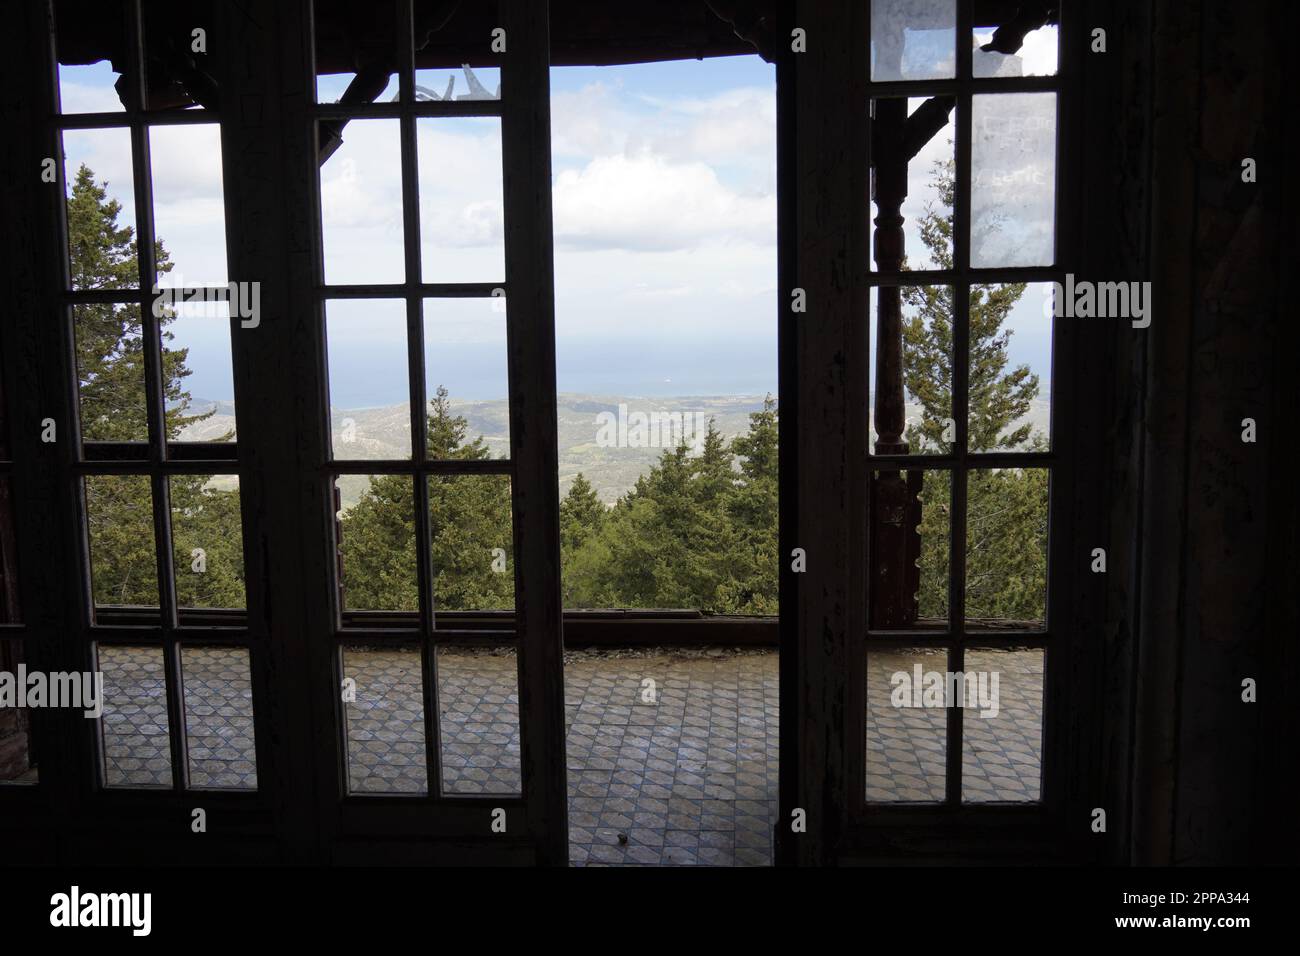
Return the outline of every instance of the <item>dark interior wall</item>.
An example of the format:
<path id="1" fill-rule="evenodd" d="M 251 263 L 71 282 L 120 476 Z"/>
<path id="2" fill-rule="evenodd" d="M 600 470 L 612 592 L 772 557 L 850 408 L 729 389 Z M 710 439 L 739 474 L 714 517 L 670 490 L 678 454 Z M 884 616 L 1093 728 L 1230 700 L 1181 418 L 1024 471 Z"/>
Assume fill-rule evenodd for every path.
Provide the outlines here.
<path id="1" fill-rule="evenodd" d="M 1110 688 L 1115 708 L 1108 739 L 1132 746 L 1129 767 L 1112 765 L 1114 792 L 1127 790 L 1127 835 L 1115 848 L 1116 861 L 1143 864 L 1216 864 L 1295 860 L 1297 828 L 1285 805 L 1294 804 L 1297 699 L 1295 490 L 1285 450 L 1296 408 L 1295 323 L 1286 320 L 1282 275 L 1295 264 L 1294 153 L 1284 151 L 1287 99 L 1282 83 L 1283 43 L 1295 35 L 1293 3 L 1176 0 L 1151 5 L 1148 83 L 1127 81 L 1136 102 L 1149 95 L 1149 125 L 1133 124 L 1128 138 L 1149 138 L 1151 175 L 1146 234 L 1120 237 L 1147 251 L 1155 308 L 1151 327 L 1125 348 L 1127 407 L 1120 407 L 1112 533 L 1128 528 L 1120 575 L 1111 567 L 1113 611 L 1107 637 L 1117 671 L 1132 676 Z M 1258 681 L 1258 703 L 1242 702 L 1245 679 Z M 1258 162 L 1258 182 L 1242 182 L 1242 161 Z M 1256 422 L 1257 441 L 1243 442 L 1243 418 Z M 1141 23 L 1146 11 L 1125 13 L 1123 21 Z M 1121 697 L 1131 685 L 1131 712 Z"/>
<path id="2" fill-rule="evenodd" d="M 1098 778 L 1079 781 L 1073 809 L 1079 851 L 1115 864 L 1126 860 L 1131 831 L 1133 712 L 1137 676 L 1136 637 L 1143 535 L 1139 530 L 1143 462 L 1142 411 L 1147 334 L 1136 330 L 1121 332 L 1095 325 L 1087 331 L 1112 341 L 1101 349 L 1090 376 L 1097 384 L 1076 427 L 1094 429 L 1101 461 L 1097 547 L 1106 547 L 1108 567 L 1097 628 L 1098 653 L 1093 663 L 1092 726 L 1081 735 L 1096 749 Z M 1085 21 L 1107 31 L 1107 52 L 1083 59 L 1084 95 L 1081 117 L 1086 158 L 1081 167 L 1080 191 L 1073 197 L 1080 207 L 1081 265 L 1090 275 L 1137 280 L 1148 278 L 1151 198 L 1151 4 L 1101 1 L 1089 4 Z M 1097 807 L 1107 812 L 1107 832 L 1103 837 L 1084 825 Z"/>

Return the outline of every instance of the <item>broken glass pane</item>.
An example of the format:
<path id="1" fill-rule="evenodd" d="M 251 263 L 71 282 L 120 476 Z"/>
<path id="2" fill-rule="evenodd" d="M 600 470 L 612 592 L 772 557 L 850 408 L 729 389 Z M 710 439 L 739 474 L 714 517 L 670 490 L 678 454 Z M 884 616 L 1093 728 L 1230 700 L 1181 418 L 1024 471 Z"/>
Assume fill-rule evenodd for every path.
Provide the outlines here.
<path id="1" fill-rule="evenodd" d="M 972 75 L 977 78 L 990 78 L 1055 75 L 1057 71 L 1058 53 L 1058 30 L 1056 24 L 1048 24 L 1027 33 L 1012 52 L 1003 52 L 995 47 L 1009 48 L 1017 43 L 1017 36 L 1004 34 L 995 41 L 996 27 L 975 27 L 973 32 Z"/>

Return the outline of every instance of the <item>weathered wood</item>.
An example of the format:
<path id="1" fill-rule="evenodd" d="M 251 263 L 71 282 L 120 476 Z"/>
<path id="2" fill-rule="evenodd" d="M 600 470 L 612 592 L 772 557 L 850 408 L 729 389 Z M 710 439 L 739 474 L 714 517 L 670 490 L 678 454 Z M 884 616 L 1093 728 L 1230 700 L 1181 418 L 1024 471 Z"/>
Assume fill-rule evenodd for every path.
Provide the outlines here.
<path id="1" fill-rule="evenodd" d="M 1288 56 L 1283 24 L 1296 22 L 1292 4 L 1268 3 L 1250 10 L 1219 0 L 1156 3 L 1152 54 L 1164 67 L 1155 74 L 1152 151 L 1155 169 L 1150 217 L 1154 318 L 1146 333 L 1141 594 L 1138 643 L 1132 862 L 1162 864 L 1233 864 L 1285 856 L 1283 835 L 1297 833 L 1291 814 L 1256 815 L 1295 785 L 1294 740 L 1297 701 L 1295 639 L 1293 581 L 1280 586 L 1277 570 L 1293 552 L 1297 497 L 1274 484 L 1293 446 L 1287 423 L 1295 415 L 1294 329 L 1283 245 L 1294 257 L 1294 189 L 1283 170 L 1294 166 L 1294 151 L 1285 159 L 1277 117 L 1285 112 L 1288 92 L 1271 78 L 1285 74 Z M 1242 181 L 1242 161 L 1249 156 L 1260 164 L 1257 183 Z M 1242 700 L 1244 679 L 1258 681 L 1258 704 Z M 1243 440 L 1245 418 L 1257 422 L 1256 442 Z M 1289 369 L 1278 368 L 1277 355 L 1288 355 Z"/>
<path id="2" fill-rule="evenodd" d="M 917 614 L 916 584 L 920 581 L 915 561 L 919 555 L 919 492 L 922 473 L 890 470 L 871 473 L 868 512 L 871 524 L 869 532 L 872 593 L 868 616 L 872 627 L 904 626 L 914 621 Z M 909 151 L 905 139 L 908 100 L 900 97 L 873 100 L 872 147 L 872 196 L 877 208 L 872 252 L 879 272 L 898 272 L 904 267 L 905 239 L 901 206 L 907 195 Z M 890 284 L 873 289 L 877 301 L 874 410 L 874 455 L 906 455 L 910 449 L 905 437 L 904 372 L 901 287 Z"/>
<path id="3" fill-rule="evenodd" d="M 222 150 L 229 274 L 234 281 L 260 282 L 262 316 L 256 328 L 246 328 L 232 318 L 231 327 L 249 635 L 260 788 L 265 792 L 279 857 L 286 862 L 317 862 L 323 859 L 321 828 L 329 804 L 320 782 L 330 777 L 321 762 L 335 756 L 329 734 L 331 659 L 326 641 L 332 554 L 328 523 L 312 521 L 331 507 L 332 495 L 325 479 L 304 480 L 305 463 L 321 460 L 320 365 L 322 354 L 313 289 L 314 181 L 308 164 L 313 146 L 307 107 L 311 95 L 306 4 L 294 0 L 261 6 L 219 5 L 214 48 L 223 89 Z"/>
<path id="4" fill-rule="evenodd" d="M 529 826 L 537 841 L 538 862 L 547 865 L 568 865 L 563 678 L 563 635 L 559 543 L 560 539 L 556 405 L 554 301 L 550 163 L 549 4 L 538 0 L 500 0 L 508 45 L 502 68 L 505 247 L 509 362 L 513 509 L 516 571 L 516 612 L 518 616 L 522 765 Z"/>
<path id="5" fill-rule="evenodd" d="M 851 635 L 865 630 L 865 575 L 867 390 L 864 357 L 868 315 L 865 276 L 870 255 L 867 222 L 869 152 L 865 119 L 868 60 L 862 7 L 810 1 L 794 3 L 793 24 L 806 31 L 810 53 L 793 53 L 778 78 L 794 85 L 791 101 L 780 100 L 779 131 L 795 167 L 793 189 L 779 200 L 795 205 L 788 221 L 794 231 L 779 238 L 795 247 L 790 285 L 777 297 L 782 311 L 790 309 L 792 288 L 804 290 L 808 312 L 796 315 L 782 345 L 792 349 L 795 381 L 781 380 L 782 446 L 792 441 L 798 445 L 793 471 L 781 469 L 781 500 L 794 522 L 783 529 L 780 574 L 791 575 L 792 548 L 806 549 L 807 565 L 796 586 L 782 592 L 782 675 L 783 727 L 794 722 L 783 742 L 783 763 L 792 750 L 798 767 L 783 783 L 776 834 L 780 861 L 810 864 L 833 862 L 844 831 L 853 785 L 846 769 Z M 807 833 L 790 833 L 792 812 L 806 811 Z M 784 658 L 793 658 L 794 674 Z"/>
<path id="6" fill-rule="evenodd" d="M 1151 276 L 1156 311 L 1167 320 L 1154 323 L 1146 338 L 1148 372 L 1163 385 L 1145 396 L 1143 527 L 1152 544 L 1139 567 L 1141 600 L 1137 670 L 1142 685 L 1135 716 L 1134 773 L 1144 784 L 1133 791 L 1133 862 L 1160 863 L 1171 860 L 1176 782 L 1177 694 L 1184 627 L 1171 610 L 1179 605 L 1182 588 L 1182 562 L 1161 554 L 1162 547 L 1182 551 L 1186 501 L 1172 490 L 1182 488 L 1187 463 L 1186 398 L 1191 376 L 1181 318 L 1194 310 L 1193 290 L 1186 270 L 1195 246 L 1195 205 L 1186 200 L 1195 193 L 1195 164 L 1183 147 L 1195 141 L 1197 102 L 1186 95 L 1189 88 L 1196 89 L 1199 52 L 1186 38 L 1197 35 L 1201 3 L 1164 3 L 1155 27 L 1155 44 L 1164 51 L 1154 90 L 1153 150 L 1161 159 L 1161 173 L 1151 201 L 1160 210 L 1158 226 L 1154 224 Z"/>
<path id="7" fill-rule="evenodd" d="M 23 570 L 18 583 L 23 621 L 19 631 L 28 668 L 45 671 L 90 669 L 91 656 L 85 640 L 87 579 L 81 536 L 81 496 L 72 469 L 77 438 L 71 324 L 59 294 L 67 285 L 63 164 L 56 163 L 57 183 L 40 182 L 41 161 L 61 154 L 50 118 L 55 112 L 51 10 L 46 2 L 16 6 L 6 30 L 0 33 L 0 122 L 12 137 L 0 155 L 0 217 L 5 222 L 0 287 L 8 312 L 0 327 L 0 353 L 9 403 L 13 462 L 10 489 L 15 501 L 15 537 Z M 42 708 L 29 713 L 32 735 L 41 760 L 39 785 L 32 788 L 0 787 L 0 830 L 40 833 L 50 860 L 69 859 L 78 835 L 68 822 L 85 820 L 94 783 L 95 727 L 70 710 Z M 55 421 L 59 441 L 51 444 L 40 441 L 43 419 Z"/>

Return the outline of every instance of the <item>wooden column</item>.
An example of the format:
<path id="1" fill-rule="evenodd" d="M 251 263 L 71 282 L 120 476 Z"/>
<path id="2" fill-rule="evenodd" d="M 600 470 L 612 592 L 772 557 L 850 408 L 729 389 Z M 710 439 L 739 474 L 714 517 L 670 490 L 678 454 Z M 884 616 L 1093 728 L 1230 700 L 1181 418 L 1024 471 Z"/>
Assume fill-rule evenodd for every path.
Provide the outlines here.
<path id="1" fill-rule="evenodd" d="M 259 787 L 267 794 L 280 860 L 310 864 L 325 861 L 321 822 L 335 820 L 334 757 L 332 670 L 328 637 L 332 549 L 329 543 L 332 496 L 319 468 L 327 442 L 320 376 L 322 341 L 314 303 L 315 149 L 307 111 L 312 96 L 307 1 L 281 0 L 256 8 L 219 4 L 222 147 L 229 274 L 232 280 L 261 282 L 261 323 L 250 329 L 233 320 L 231 329 L 253 685 L 257 729 Z"/>
<path id="2" fill-rule="evenodd" d="M 549 37 L 549 4 L 538 0 L 500 0 L 508 47 L 502 68 L 504 194 L 508 337 L 515 538 L 517 569 L 516 613 L 520 647 L 520 706 L 524 789 L 530 830 L 537 835 L 537 861 L 545 865 L 568 865 L 563 678 L 563 646 L 559 543 L 559 511 L 550 150 Z"/>
<path id="3" fill-rule="evenodd" d="M 869 619 L 872 627 L 897 626 L 916 622 L 919 586 L 919 494 L 922 472 L 891 469 L 872 474 L 869 511 L 872 594 Z M 901 96 L 876 100 L 872 134 L 873 154 L 873 190 L 877 211 L 873 253 L 880 272 L 901 271 L 906 253 L 901 206 L 907 195 L 908 152 L 906 146 L 907 99 Z M 901 291 L 899 286 L 878 286 L 877 295 L 874 418 L 876 455 L 907 455 L 903 361 Z"/>
<path id="4" fill-rule="evenodd" d="M 79 548 L 80 495 L 72 467 L 77 436 L 71 328 L 59 294 L 66 285 L 66 257 L 61 254 L 65 208 L 61 170 L 56 182 L 44 182 L 39 175 L 43 160 L 60 156 L 50 117 L 54 114 L 52 10 L 47 2 L 16 5 L 0 41 L 0 120 L 9 138 L 0 154 L 0 218 L 6 225 L 0 244 L 0 296 L 6 304 L 6 316 L 0 323 L 0 355 L 7 392 L 15 543 L 20 544 L 23 567 L 16 585 L 21 602 L 21 629 L 12 636 L 21 639 L 27 667 L 47 671 L 89 669 L 91 661 L 83 637 L 87 583 Z M 69 859 L 79 842 L 75 826 L 87 811 L 96 726 L 69 709 L 43 708 L 29 712 L 30 729 L 41 754 L 39 786 L 0 788 L 0 837 L 15 848 L 15 859 L 49 863 Z M 58 440 L 49 444 L 40 438 L 44 419 L 54 420 Z"/>
<path id="5" fill-rule="evenodd" d="M 778 858 L 781 863 L 826 864 L 836 860 L 847 824 L 847 813 L 860 784 L 848 773 L 848 721 L 858 719 L 847 707 L 852 643 L 865 628 L 867 393 L 866 360 L 868 235 L 867 49 L 863 5 L 808 0 L 793 4 L 793 19 L 782 25 L 805 30 L 808 53 L 784 52 L 778 75 L 778 135 L 783 163 L 779 244 L 782 250 L 781 421 L 781 614 L 782 786 L 776 831 Z M 790 313 L 793 289 L 803 289 L 807 312 Z M 796 573 L 791 565 L 793 548 L 804 549 L 807 569 Z M 806 818 L 806 832 L 794 832 L 790 825 L 797 810 Z"/>

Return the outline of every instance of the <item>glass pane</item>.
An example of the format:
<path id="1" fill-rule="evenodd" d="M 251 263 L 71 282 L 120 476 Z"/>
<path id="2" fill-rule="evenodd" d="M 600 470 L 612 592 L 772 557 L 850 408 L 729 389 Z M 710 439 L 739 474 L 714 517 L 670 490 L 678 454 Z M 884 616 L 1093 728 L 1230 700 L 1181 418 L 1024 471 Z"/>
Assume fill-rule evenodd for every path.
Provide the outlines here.
<path id="1" fill-rule="evenodd" d="M 399 124 L 397 120 L 350 120 L 343 130 L 343 141 L 320 168 L 321 209 L 323 237 L 324 278 L 327 284 L 364 284 L 401 283 L 405 278 Z M 327 147 L 327 124 L 322 121 L 320 136 L 322 150 Z"/>
<path id="2" fill-rule="evenodd" d="M 494 117 L 466 117 L 462 118 L 424 118 L 417 120 L 418 176 L 419 185 L 422 269 L 424 282 L 504 282 L 504 227 L 501 138 L 501 119 Z"/>
<path id="3" fill-rule="evenodd" d="M 342 508 L 338 513 L 342 595 L 340 605 L 346 611 L 418 611 L 418 599 L 412 478 L 407 474 L 338 477 L 337 482 Z"/>
<path id="4" fill-rule="evenodd" d="M 103 713 L 101 721 L 105 782 L 110 787 L 171 787 L 172 771 L 164 658 L 163 651 L 155 647 L 124 647 L 101 645 L 98 649 L 98 666 L 103 675 Z"/>
<path id="5" fill-rule="evenodd" d="M 397 98 L 397 6 L 390 0 L 379 0 L 361 5 L 341 0 L 314 0 L 316 98 L 318 103 L 344 102 L 352 106 L 362 106 L 374 102 L 389 102 Z"/>
<path id="6" fill-rule="evenodd" d="M 503 298 L 428 299 L 423 306 L 426 393 L 428 401 L 429 458 L 508 458 L 510 453 L 508 359 L 505 302 Z"/>
<path id="7" fill-rule="evenodd" d="M 187 743 L 191 789 L 257 789 L 257 773 L 251 679 L 248 650 L 242 648 L 188 647 L 182 649 Z"/>
<path id="8" fill-rule="evenodd" d="M 873 473 L 872 507 L 872 578 L 870 627 L 874 629 L 946 629 L 948 622 L 948 603 L 950 536 L 951 474 L 945 471 L 882 471 Z"/>
<path id="9" fill-rule="evenodd" d="M 979 699 L 972 703 L 968 698 L 963 726 L 963 753 L 962 800 L 967 801 L 1037 801 L 1041 793 L 1044 656 L 1043 650 L 1018 650 L 967 650 L 964 665 L 968 688 L 975 689 Z"/>
<path id="10" fill-rule="evenodd" d="M 946 675 L 948 654 L 942 649 L 904 649 L 867 653 L 866 801 L 870 802 L 936 802 L 944 800 L 946 781 L 946 710 L 943 697 L 925 693 L 928 685 L 932 685 L 936 674 Z"/>
<path id="11" fill-rule="evenodd" d="M 974 452 L 1011 451 L 1046 451 L 1050 446 L 1053 284 L 1047 282 L 973 286 L 970 291 L 969 380 L 968 403 L 968 448 Z"/>
<path id="12" fill-rule="evenodd" d="M 882 199 L 892 198 L 902 218 L 903 243 L 901 264 L 886 262 L 887 269 L 932 270 L 952 268 L 952 227 L 955 166 L 953 109 L 947 115 L 947 120 L 907 162 L 905 179 L 891 178 L 883 164 L 873 172 L 872 186 L 876 217 L 872 219 L 873 254 L 871 264 L 873 271 L 882 267 L 876 256 L 891 254 L 888 245 L 880 249 L 879 228 Z M 901 99 L 893 98 L 874 100 L 877 135 L 885 135 L 885 129 L 894 129 L 890 139 L 901 144 L 903 124 L 926 100 L 922 98 Z"/>
<path id="13" fill-rule="evenodd" d="M 457 68 L 430 68 L 416 71 L 416 101 L 494 101 L 500 99 L 500 69 L 496 67 L 472 67 L 467 64 Z"/>
<path id="14" fill-rule="evenodd" d="M 984 628 L 1040 630 L 1046 625 L 1049 471 L 1042 468 L 973 469 L 967 476 L 966 616 L 968 629 Z"/>
<path id="15" fill-rule="evenodd" d="M 129 130 L 124 128 L 66 131 L 62 134 L 64 155 L 71 287 L 76 290 L 137 288 L 139 283 L 135 235 L 136 213 L 134 203 L 132 155 Z"/>
<path id="16" fill-rule="evenodd" d="M 219 287 L 227 283 L 223 182 L 220 127 L 216 124 L 152 126 L 148 129 L 152 175 L 156 243 L 159 248 L 159 286 L 174 288 Z"/>
<path id="17" fill-rule="evenodd" d="M 73 314 L 79 386 L 80 425 L 83 441 L 145 442 L 149 438 L 145 389 L 144 345 L 139 308 L 128 303 L 75 304 Z"/>
<path id="18" fill-rule="evenodd" d="M 502 25 L 496 0 L 477 0 L 473 3 L 448 4 L 443 0 L 413 0 L 416 69 L 415 78 L 415 100 L 420 101 L 439 101 L 498 100 L 500 96 L 500 63 L 503 53 L 493 50 L 494 30 Z M 451 35 L 468 41 L 455 44 L 454 49 L 446 40 Z"/>
<path id="19" fill-rule="evenodd" d="M 169 441 L 196 442 L 230 442 L 236 440 L 236 427 L 229 304 L 223 302 L 187 303 L 167 308 L 161 318 L 163 357 L 167 380 L 167 433 Z"/>
<path id="20" fill-rule="evenodd" d="M 128 91 L 133 81 L 124 78 L 121 71 L 128 69 L 127 50 L 127 28 L 124 4 L 119 0 L 105 0 L 91 4 L 69 0 L 55 0 L 55 17 L 60 111 L 65 114 L 95 112 L 122 112 L 126 110 L 117 88 Z"/>
<path id="21" fill-rule="evenodd" d="M 973 96 L 972 109 L 972 154 L 970 254 L 972 267 L 1030 266 L 1051 265 L 1054 261 L 1056 93 L 1017 93 Z"/>
<path id="22" fill-rule="evenodd" d="M 32 749 L 30 714 L 26 707 L 7 705 L 0 708 L 0 785 L 13 784 L 29 785 L 38 782 L 38 774 Z M 0 674 L 16 674 L 23 659 L 21 642 L 15 641 L 0 641 Z M 8 623 L 3 616 L 4 581 L 0 579 L 0 623 Z"/>
<path id="23" fill-rule="evenodd" d="M 1000 52 L 993 43 L 996 26 L 976 26 L 973 31 L 972 73 L 977 78 L 1056 75 L 1058 67 L 1058 27 L 1054 24 L 1047 24 L 1026 34 L 1018 48 L 1011 52 Z M 996 45 L 1003 46 L 1016 43 L 1015 38 L 1007 36 Z"/>
<path id="24" fill-rule="evenodd" d="M 331 300 L 326 303 L 326 316 L 333 457 L 337 460 L 384 460 L 407 459 L 412 455 L 406 307 L 403 300 L 386 299 L 382 300 Z"/>
<path id="25" fill-rule="evenodd" d="M 347 648 L 343 652 L 343 694 L 347 723 L 349 790 L 353 793 L 427 793 L 422 667 L 422 656 L 420 650 Z"/>
<path id="26" fill-rule="evenodd" d="M 458 475 L 454 476 L 432 476 L 428 479 L 432 566 L 434 575 L 434 606 L 437 612 L 457 611 L 513 610 L 515 605 L 514 568 L 510 478 L 505 475 Z M 455 626 L 450 620 L 439 620 L 438 627 Z"/>
<path id="27" fill-rule="evenodd" d="M 952 356 L 955 313 L 953 288 L 945 286 L 878 287 L 873 293 L 871 302 L 870 343 L 872 358 L 869 374 L 872 406 L 870 418 L 874 439 L 872 449 L 875 454 L 892 453 L 889 444 L 898 440 L 897 426 L 902 425 L 902 437 L 910 454 L 951 454 L 955 446 L 955 423 L 952 418 Z M 897 309 L 901 317 L 901 345 L 903 421 L 886 430 L 877 422 L 879 341 L 878 335 L 881 300 L 890 308 Z"/>
<path id="28" fill-rule="evenodd" d="M 92 475 L 85 478 L 86 507 L 89 537 L 93 600 L 96 608 L 136 606 L 158 608 L 159 600 L 150 478 L 138 475 Z"/>
<path id="29" fill-rule="evenodd" d="M 442 789 L 445 794 L 518 794 L 522 792 L 517 658 L 513 647 L 473 648 L 441 646 L 437 648 L 437 668 Z"/>
<path id="30" fill-rule="evenodd" d="M 386 74 L 378 73 L 366 77 L 346 102 L 354 106 L 363 106 L 369 103 L 385 103 L 398 101 L 398 80 L 396 72 Z M 317 75 L 317 102 L 325 104 L 343 103 L 348 90 L 356 80 L 356 73 L 334 73 Z M 322 138 L 322 142 L 331 142 L 334 133 L 342 128 L 342 123 L 333 121 L 323 121 L 322 126 L 328 131 Z M 367 99 L 380 84 L 382 88 L 372 100 Z"/>
<path id="31" fill-rule="evenodd" d="M 871 0 L 871 32 L 872 44 L 871 77 L 873 81 L 939 79 L 955 77 L 955 53 L 956 13 L 954 0 Z"/>
<path id="32" fill-rule="evenodd" d="M 236 475 L 177 475 L 169 477 L 170 489 L 175 583 L 178 609 L 242 608 L 246 606 L 239 481 Z"/>

